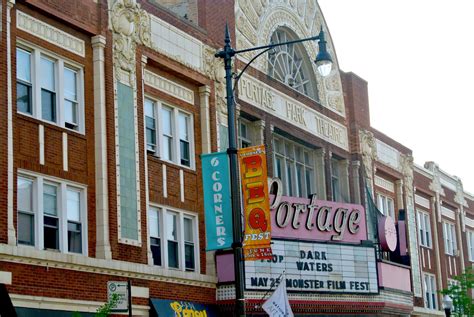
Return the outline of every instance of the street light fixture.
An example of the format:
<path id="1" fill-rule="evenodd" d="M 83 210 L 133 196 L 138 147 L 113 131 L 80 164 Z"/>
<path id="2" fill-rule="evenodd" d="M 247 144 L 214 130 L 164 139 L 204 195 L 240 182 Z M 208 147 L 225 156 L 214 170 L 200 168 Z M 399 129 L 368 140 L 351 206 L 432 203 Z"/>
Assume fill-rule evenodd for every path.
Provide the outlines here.
<path id="1" fill-rule="evenodd" d="M 442 303 L 443 309 L 444 307 L 445 315 L 446 317 L 450 317 L 451 315 L 451 311 L 453 307 L 453 301 L 449 295 L 445 295 L 443 298 Z"/>
<path id="2" fill-rule="evenodd" d="M 242 230 L 239 179 L 238 172 L 236 126 L 235 118 L 234 91 L 232 80 L 234 77 L 236 83 L 252 62 L 261 55 L 275 47 L 309 41 L 318 41 L 319 45 L 319 51 L 316 57 L 315 61 L 319 73 L 323 76 L 329 75 L 332 67 L 332 59 L 326 48 L 326 43 L 324 32 L 321 27 L 319 35 L 307 38 L 255 47 L 246 49 L 236 50 L 232 49 L 228 25 L 226 24 L 224 45 L 223 50 L 216 52 L 215 57 L 222 58 L 224 62 L 226 85 L 226 96 L 228 115 L 228 133 L 229 145 L 227 152 L 229 156 L 230 166 L 231 195 L 232 203 L 233 227 L 233 243 L 232 245 L 234 257 L 235 283 L 236 306 L 235 313 L 236 316 L 245 316 L 244 279 L 242 243 Z M 257 55 L 252 58 L 245 66 L 240 73 L 233 77 L 232 64 L 232 58 L 239 53 L 249 52 L 252 51 L 260 51 Z"/>

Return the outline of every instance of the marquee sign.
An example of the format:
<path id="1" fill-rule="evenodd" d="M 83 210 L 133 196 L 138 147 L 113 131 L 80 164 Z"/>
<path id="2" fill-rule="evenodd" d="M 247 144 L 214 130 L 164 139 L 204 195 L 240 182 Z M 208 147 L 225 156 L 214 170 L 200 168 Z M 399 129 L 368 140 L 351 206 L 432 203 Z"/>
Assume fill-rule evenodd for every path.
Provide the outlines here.
<path id="1" fill-rule="evenodd" d="M 279 278 L 281 273 L 285 271 L 285 282 L 288 291 L 348 293 L 360 293 L 367 294 L 378 293 L 378 284 L 375 257 L 375 249 L 371 247 L 308 242 L 281 240 L 273 240 L 272 248 L 273 256 L 271 260 L 265 260 L 245 262 L 245 284 L 247 290 L 267 291 L 275 280 Z"/>
<path id="2" fill-rule="evenodd" d="M 279 238 L 321 241 L 335 241 L 358 244 L 362 241 L 367 239 L 367 234 L 365 210 L 362 205 L 344 203 L 320 200 L 314 194 L 310 199 L 297 197 L 292 197 L 282 196 L 280 190 L 276 196 L 271 196 L 271 215 L 272 237 Z M 282 183 L 277 179 L 271 179 L 269 188 L 276 184 L 279 189 Z"/>

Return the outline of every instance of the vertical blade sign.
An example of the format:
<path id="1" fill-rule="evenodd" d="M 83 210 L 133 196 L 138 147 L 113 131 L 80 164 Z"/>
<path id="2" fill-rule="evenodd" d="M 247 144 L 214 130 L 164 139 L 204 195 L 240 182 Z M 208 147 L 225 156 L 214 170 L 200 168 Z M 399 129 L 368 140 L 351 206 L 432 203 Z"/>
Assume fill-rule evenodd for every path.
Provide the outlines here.
<path id="1" fill-rule="evenodd" d="M 262 145 L 240 149 L 238 154 L 239 158 L 242 188 L 242 195 L 243 207 L 245 218 L 245 228 L 243 246 L 245 260 L 253 260 L 270 259 L 272 255 L 270 244 L 271 242 L 271 223 L 269 203 L 269 195 L 268 191 L 266 159 L 265 147 Z"/>
<path id="2" fill-rule="evenodd" d="M 206 154 L 201 155 L 202 163 L 202 172 L 205 214 L 206 242 L 206 251 L 230 248 L 233 242 L 232 229 L 232 210 L 231 205 L 230 180 L 229 159 L 226 152 Z"/>

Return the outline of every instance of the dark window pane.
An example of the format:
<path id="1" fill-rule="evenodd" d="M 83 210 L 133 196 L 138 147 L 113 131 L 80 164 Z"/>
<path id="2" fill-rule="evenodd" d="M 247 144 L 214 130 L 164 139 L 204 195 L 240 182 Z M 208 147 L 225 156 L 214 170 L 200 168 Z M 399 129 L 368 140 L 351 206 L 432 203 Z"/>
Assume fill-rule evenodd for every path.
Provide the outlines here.
<path id="1" fill-rule="evenodd" d="M 44 219 L 44 248 L 47 249 L 54 249 L 58 250 L 59 248 L 58 224 L 58 219 L 56 218 L 45 216 Z"/>
<path id="2" fill-rule="evenodd" d="M 161 255 L 161 243 L 160 239 L 156 238 L 150 237 L 150 242 L 154 265 L 162 266 Z"/>
<path id="3" fill-rule="evenodd" d="M 172 268 L 179 268 L 178 248 L 178 243 L 174 241 L 168 241 L 168 266 Z"/>
<path id="4" fill-rule="evenodd" d="M 71 252 L 78 253 L 82 253 L 82 241 L 81 228 L 81 224 L 79 223 L 72 222 L 68 222 L 68 251 Z"/>
<path id="5" fill-rule="evenodd" d="M 21 244 L 30 245 L 34 245 L 34 215 L 30 214 L 20 213 L 19 211 L 18 216 L 18 243 Z"/>
<path id="6" fill-rule="evenodd" d="M 43 89 L 41 91 L 41 100 L 42 114 L 42 118 L 49 121 L 56 122 L 56 94 L 53 92 Z"/>
<path id="7" fill-rule="evenodd" d="M 193 271 L 195 270 L 194 251 L 194 245 L 192 244 L 185 244 L 185 266 L 187 271 Z"/>
<path id="8" fill-rule="evenodd" d="M 24 113 L 32 114 L 32 101 L 31 86 L 20 82 L 17 82 L 17 110 Z"/>
<path id="9" fill-rule="evenodd" d="M 180 141 L 181 160 L 181 164 L 186 166 L 190 166 L 190 162 L 189 147 L 189 142 L 181 140 Z"/>

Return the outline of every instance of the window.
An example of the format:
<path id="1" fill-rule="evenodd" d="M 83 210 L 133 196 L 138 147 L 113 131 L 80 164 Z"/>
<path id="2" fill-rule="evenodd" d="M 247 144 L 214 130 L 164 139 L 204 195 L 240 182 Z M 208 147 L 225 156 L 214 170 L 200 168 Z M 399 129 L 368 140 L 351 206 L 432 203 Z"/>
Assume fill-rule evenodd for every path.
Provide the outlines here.
<path id="1" fill-rule="evenodd" d="M 472 231 L 467 231 L 466 233 L 467 237 L 468 251 L 469 257 L 469 261 L 474 262 L 474 232 Z"/>
<path id="2" fill-rule="evenodd" d="M 392 217 L 395 221 L 394 201 L 393 199 L 384 195 L 377 193 L 377 206 L 382 213 L 386 216 Z"/>
<path id="3" fill-rule="evenodd" d="M 31 67 L 31 52 L 18 48 L 16 52 L 17 70 L 17 107 L 18 111 L 32 115 L 32 90 Z"/>
<path id="4" fill-rule="evenodd" d="M 313 154 L 311 150 L 297 143 L 278 137 L 274 137 L 274 175 L 282 180 L 284 194 L 288 196 L 307 197 L 315 192 L 314 187 L 314 163 Z"/>
<path id="5" fill-rule="evenodd" d="M 156 120 L 155 107 L 154 102 L 148 99 L 145 99 L 145 120 L 146 132 L 147 150 L 154 153 L 155 153 L 157 148 L 157 139 Z"/>
<path id="6" fill-rule="evenodd" d="M 166 215 L 167 240 L 168 254 L 168 266 L 172 268 L 179 268 L 179 264 L 178 235 L 178 227 L 177 220 L 178 216 L 176 213 L 168 212 Z"/>
<path id="7" fill-rule="evenodd" d="M 47 179 L 42 176 L 22 174 L 17 178 L 17 220 L 18 244 L 33 246 L 39 249 L 46 249 L 72 253 L 86 254 L 86 246 L 87 238 L 85 229 L 86 223 L 85 189 L 54 179 Z"/>
<path id="8" fill-rule="evenodd" d="M 82 253 L 82 226 L 80 217 L 81 213 L 81 199 L 80 197 L 81 193 L 79 190 L 68 188 L 67 191 L 67 217 L 68 239 L 68 251 L 75 253 Z"/>
<path id="9" fill-rule="evenodd" d="M 290 44 L 276 47 L 269 51 L 268 56 L 268 74 L 275 79 L 280 81 L 290 87 L 316 100 L 318 99 L 317 94 L 316 80 L 311 60 L 306 51 L 304 45 L 300 44 Z M 272 34 L 270 41 L 272 43 L 279 43 L 297 39 L 296 34 L 287 28 L 281 27 Z"/>
<path id="10" fill-rule="evenodd" d="M 420 246 L 422 246 L 430 248 L 432 247 L 431 238 L 431 231 L 429 214 L 419 211 L 417 212 L 418 222 L 419 242 Z"/>
<path id="11" fill-rule="evenodd" d="M 194 236 L 193 219 L 188 217 L 184 217 L 184 234 L 185 256 L 185 267 L 186 271 L 194 271 L 195 269 L 195 256 L 194 258 L 195 250 L 195 245 L 194 240 L 195 240 Z"/>
<path id="12" fill-rule="evenodd" d="M 197 222 L 197 216 L 169 208 L 153 206 L 149 208 L 149 225 L 150 247 L 153 257 L 153 263 L 160 266 L 187 271 L 196 271 L 198 263 L 199 251 L 197 244 L 198 239 Z"/>
<path id="13" fill-rule="evenodd" d="M 193 126 L 192 116 L 185 112 L 146 97 L 144 105 L 145 121 L 147 150 L 166 161 L 172 162 L 176 164 L 189 167 L 194 168 Z"/>
<path id="14" fill-rule="evenodd" d="M 332 195 L 333 201 L 340 201 L 342 200 L 341 193 L 340 174 L 339 161 L 335 159 L 331 159 L 331 181 Z"/>
<path id="15" fill-rule="evenodd" d="M 35 244 L 35 217 L 33 205 L 33 181 L 27 178 L 18 177 L 17 193 L 18 223 L 18 233 L 18 244 L 33 245 Z"/>
<path id="16" fill-rule="evenodd" d="M 153 264 L 156 265 L 161 266 L 162 264 L 161 241 L 161 237 L 160 232 L 162 231 L 160 227 L 160 212 L 158 208 L 151 207 L 149 211 L 149 224 L 150 244 L 150 248 L 152 253 L 153 259 Z"/>
<path id="17" fill-rule="evenodd" d="M 437 309 L 436 292 L 437 294 L 435 278 L 433 275 L 428 274 L 424 274 L 424 284 L 425 294 L 424 298 L 425 302 L 425 307 L 429 309 Z"/>
<path id="18" fill-rule="evenodd" d="M 250 134 L 249 122 L 241 118 L 239 120 L 239 128 L 238 133 L 239 131 L 238 140 L 239 145 L 238 143 L 239 148 L 245 148 L 249 147 L 253 144 L 252 143 L 249 136 Z"/>
<path id="19" fill-rule="evenodd" d="M 57 186 L 50 184 L 43 184 L 43 202 L 44 224 L 44 249 L 55 249 L 59 250 L 59 222 L 58 211 Z"/>
<path id="20" fill-rule="evenodd" d="M 445 252 L 448 255 L 452 255 L 452 256 L 456 255 L 457 251 L 457 247 L 455 233 L 455 229 L 454 224 L 446 222 L 443 222 L 443 233 Z"/>
<path id="21" fill-rule="evenodd" d="M 16 82 L 17 90 L 17 111 L 21 113 L 27 114 L 39 119 L 81 132 L 84 132 L 83 115 L 82 87 L 83 81 L 83 71 L 81 67 L 46 52 L 38 48 L 25 47 L 19 43 L 16 52 L 16 63 L 17 78 Z"/>

